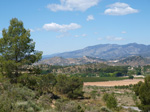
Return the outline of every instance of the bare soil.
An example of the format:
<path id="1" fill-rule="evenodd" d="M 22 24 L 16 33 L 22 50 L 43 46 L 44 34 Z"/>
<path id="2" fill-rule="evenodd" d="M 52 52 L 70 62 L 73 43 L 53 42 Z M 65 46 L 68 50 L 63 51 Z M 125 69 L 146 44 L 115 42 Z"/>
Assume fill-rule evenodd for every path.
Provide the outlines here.
<path id="1" fill-rule="evenodd" d="M 112 86 L 110 87 L 115 86 L 121 86 L 125 85 L 136 84 L 140 81 L 144 82 L 144 79 L 132 79 L 134 80 L 130 79 L 126 79 L 128 80 L 115 81 L 111 81 L 101 82 L 86 82 L 85 81 L 84 86 L 98 86 L 109 87 Z"/>

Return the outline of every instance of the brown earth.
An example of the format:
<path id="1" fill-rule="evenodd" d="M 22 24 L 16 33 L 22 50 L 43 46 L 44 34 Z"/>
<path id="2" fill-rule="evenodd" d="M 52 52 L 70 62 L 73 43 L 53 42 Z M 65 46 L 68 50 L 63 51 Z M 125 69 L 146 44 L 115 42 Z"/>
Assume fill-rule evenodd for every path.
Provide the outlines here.
<path id="1" fill-rule="evenodd" d="M 134 80 L 130 79 L 126 79 L 128 80 L 115 81 L 111 81 L 101 82 L 86 82 L 85 81 L 84 86 L 101 86 L 105 87 L 116 86 L 121 86 L 125 85 L 136 84 L 140 81 L 144 82 L 144 79 L 132 79 Z"/>

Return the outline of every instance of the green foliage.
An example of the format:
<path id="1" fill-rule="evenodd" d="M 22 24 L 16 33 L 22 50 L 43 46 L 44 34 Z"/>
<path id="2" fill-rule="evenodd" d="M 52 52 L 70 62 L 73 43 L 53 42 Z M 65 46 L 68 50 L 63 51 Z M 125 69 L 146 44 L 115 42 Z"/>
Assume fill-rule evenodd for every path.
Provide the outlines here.
<path id="1" fill-rule="evenodd" d="M 144 83 L 141 82 L 136 85 L 135 84 L 134 90 L 137 96 L 138 94 L 139 97 L 141 102 L 142 103 L 138 105 L 140 109 L 141 109 L 145 112 L 149 111 L 150 109 L 150 76 L 147 76 L 145 79 Z"/>
<path id="2" fill-rule="evenodd" d="M 133 79 L 134 77 L 135 76 L 129 75 L 129 79 Z"/>
<path id="3" fill-rule="evenodd" d="M 117 89 L 131 89 L 132 90 L 133 89 L 133 85 L 131 84 L 129 85 L 117 86 L 114 87 Z"/>
<path id="4" fill-rule="evenodd" d="M 124 67 L 120 66 L 110 66 L 103 68 L 99 69 L 99 72 L 102 73 L 113 73 L 117 76 L 121 76 L 126 75 L 128 71 L 128 67 L 124 66 L 126 67 L 122 66 Z"/>
<path id="5" fill-rule="evenodd" d="M 31 101 L 26 101 L 28 102 L 18 102 L 16 103 L 16 107 L 20 109 L 22 112 L 39 112 L 41 109 L 37 104 Z"/>
<path id="6" fill-rule="evenodd" d="M 92 99 L 96 99 L 97 93 L 98 92 L 94 90 L 92 91 L 91 91 L 90 95 Z"/>
<path id="7" fill-rule="evenodd" d="M 67 100 L 67 102 L 60 100 L 56 102 L 56 108 L 58 112 L 84 112 L 84 110 L 77 102 L 73 101 L 69 101 L 69 103 Z"/>
<path id="8" fill-rule="evenodd" d="M 110 110 L 106 107 L 101 107 L 100 111 L 101 110 L 103 112 L 113 112 Z"/>
<path id="9" fill-rule="evenodd" d="M 54 87 L 57 89 L 55 90 L 59 92 L 59 93 L 67 95 L 68 98 L 75 98 L 82 97 L 83 95 L 83 90 L 82 92 L 83 84 L 83 83 L 81 79 L 76 77 L 68 77 L 65 75 L 60 75 L 56 78 L 53 74 L 41 75 L 37 75 L 25 74 L 23 75 L 18 78 L 18 82 L 24 86 L 26 86 L 31 89 L 34 90 L 38 91 L 39 96 L 40 95 L 44 94 L 53 93 L 54 91 Z"/>
<path id="10" fill-rule="evenodd" d="M 34 75 L 28 74 L 25 74 L 21 75 L 18 79 L 18 83 L 22 84 L 23 86 L 27 86 L 29 88 L 33 90 L 36 90 L 37 89 L 39 85 L 40 77 Z"/>
<path id="11" fill-rule="evenodd" d="M 4 78 L 2 82 L 0 79 L 0 112 L 30 112 L 28 111 L 23 110 L 23 108 L 22 108 L 17 105 L 18 103 L 18 101 L 25 102 L 35 99 L 36 95 L 36 93 L 35 92 L 31 90 L 26 87 L 22 87 L 22 85 L 20 88 L 20 85 L 12 84 L 7 80 L 9 79 L 5 79 L 4 81 Z M 26 109 L 28 109 L 27 107 Z"/>
<path id="12" fill-rule="evenodd" d="M 56 84 L 56 79 L 54 75 L 52 74 L 48 74 L 46 75 L 42 75 L 40 78 L 39 84 L 38 85 L 38 89 L 40 92 L 41 93 L 52 93 L 53 91 L 53 89 Z"/>
<path id="13" fill-rule="evenodd" d="M 8 96 L 2 95 L 0 97 L 0 112 L 11 112 L 14 108 L 14 100 L 7 97 Z"/>
<path id="14" fill-rule="evenodd" d="M 139 66 L 135 68 L 136 73 L 137 75 L 141 75 L 141 66 Z"/>
<path id="15" fill-rule="evenodd" d="M 117 108 L 117 100 L 113 94 L 111 94 L 105 93 L 103 97 L 103 99 L 106 103 L 107 107 L 111 109 L 112 107 L 113 109 Z"/>
<path id="16" fill-rule="evenodd" d="M 117 101 L 114 95 L 110 95 L 107 100 L 106 102 L 107 106 L 107 107 L 111 109 L 112 107 L 113 109 L 117 108 Z"/>
<path id="17" fill-rule="evenodd" d="M 96 82 L 105 81 L 109 81 L 120 80 L 129 79 L 125 77 L 81 77 L 84 83 L 85 82 Z"/>
<path id="18" fill-rule="evenodd" d="M 107 94 L 106 92 L 103 96 L 103 100 L 106 102 L 109 96 L 108 92 Z"/>
<path id="19" fill-rule="evenodd" d="M 42 70 L 43 70 L 42 72 L 43 74 L 48 73 L 64 74 L 68 74 L 72 76 L 85 77 L 97 77 L 95 76 L 104 77 L 114 77 L 118 76 L 116 77 L 127 75 L 128 71 L 128 67 L 126 66 L 110 66 L 105 64 L 99 63 L 95 64 L 88 64 L 82 65 L 66 66 L 57 66 L 43 65 L 39 65 Z M 58 72 L 59 70 L 59 73 Z"/>
<path id="20" fill-rule="evenodd" d="M 134 88 L 133 89 L 136 95 L 139 96 L 139 92 L 140 88 L 143 83 L 141 80 L 140 82 L 137 83 L 139 84 L 134 85 Z"/>
<path id="21" fill-rule="evenodd" d="M 82 90 L 83 86 L 83 82 L 80 78 L 76 77 L 68 77 L 65 75 L 60 75 L 56 78 L 57 80 L 56 89 L 59 93 L 64 94 L 68 95 L 66 96 L 70 98 L 76 98 L 84 96 L 83 95 L 83 91 Z"/>
<path id="22" fill-rule="evenodd" d="M 40 96 L 38 100 L 38 104 L 45 109 L 50 109 L 51 108 L 50 105 L 51 105 L 53 100 L 52 96 L 54 95 L 51 94 L 44 94 Z"/>
<path id="23" fill-rule="evenodd" d="M 22 21 L 18 21 L 18 19 L 14 18 L 11 20 L 10 21 L 10 25 L 8 29 L 3 29 L 2 34 L 3 37 L 0 40 L 0 60 L 1 62 L 0 67 L 1 73 L 12 79 L 13 82 L 16 82 L 17 79 L 16 79 L 22 71 L 23 65 L 30 64 L 36 62 L 41 59 L 41 57 L 42 53 L 35 50 L 34 51 L 35 45 L 35 44 L 31 38 L 30 40 L 30 31 L 25 29 Z"/>
<path id="24" fill-rule="evenodd" d="M 22 75 L 18 78 L 18 82 L 24 86 L 26 86 L 31 89 L 34 90 L 38 91 L 39 95 L 40 94 L 52 93 L 53 91 L 53 89 L 56 84 L 56 79 L 54 75 L 53 74 L 41 75 L 36 75 L 38 76 L 34 75 L 28 74 L 24 74 Z"/>
<path id="25" fill-rule="evenodd" d="M 128 73 L 129 76 L 132 75 L 136 74 L 134 70 L 129 70 Z"/>

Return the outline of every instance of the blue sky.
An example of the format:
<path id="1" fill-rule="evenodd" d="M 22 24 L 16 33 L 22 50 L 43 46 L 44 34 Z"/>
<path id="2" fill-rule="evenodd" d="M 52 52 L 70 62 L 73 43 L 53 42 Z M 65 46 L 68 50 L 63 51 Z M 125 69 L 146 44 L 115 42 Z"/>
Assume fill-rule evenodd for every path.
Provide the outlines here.
<path id="1" fill-rule="evenodd" d="M 36 43 L 36 50 L 43 51 L 44 55 L 69 51 L 80 49 L 89 46 L 100 44 L 105 44 L 109 43 L 114 44 L 124 44 L 131 43 L 135 42 L 141 44 L 150 44 L 150 6 L 150 0 L 0 0 L 0 37 L 2 37 L 1 32 L 3 28 L 7 29 L 9 25 L 9 21 L 13 18 L 17 18 L 23 22 L 25 28 L 31 30 L 31 37 Z"/>

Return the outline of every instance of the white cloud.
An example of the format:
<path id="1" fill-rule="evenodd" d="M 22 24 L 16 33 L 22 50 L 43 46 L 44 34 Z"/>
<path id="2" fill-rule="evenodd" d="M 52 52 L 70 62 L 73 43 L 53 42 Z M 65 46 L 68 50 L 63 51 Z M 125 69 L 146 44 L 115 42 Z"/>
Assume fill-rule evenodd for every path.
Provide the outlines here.
<path id="1" fill-rule="evenodd" d="M 108 36 L 107 36 L 106 39 L 112 41 L 120 41 L 124 39 L 121 37 Z"/>
<path id="2" fill-rule="evenodd" d="M 94 6 L 97 5 L 100 0 L 60 0 L 61 4 L 51 4 L 47 5 L 47 8 L 51 10 L 52 11 L 56 12 L 57 11 L 85 11 L 89 8 Z"/>
<path id="3" fill-rule="evenodd" d="M 107 15 L 125 15 L 134 13 L 138 13 L 139 11 L 136 9 L 134 9 L 127 4 L 125 3 L 115 2 L 117 3 L 112 4 L 108 6 L 109 8 L 105 10 L 104 14 L 105 13 Z"/>
<path id="4" fill-rule="evenodd" d="M 80 35 L 75 35 L 75 37 L 80 37 Z"/>
<path id="5" fill-rule="evenodd" d="M 35 31 L 42 31 L 42 28 L 36 28 Z"/>
<path id="6" fill-rule="evenodd" d="M 94 16 L 93 15 L 89 15 L 87 18 L 87 21 L 94 20 Z"/>
<path id="7" fill-rule="evenodd" d="M 35 32 L 35 30 L 31 29 L 30 28 L 30 32 Z"/>
<path id="8" fill-rule="evenodd" d="M 98 40 L 102 40 L 104 38 L 99 37 Z"/>
<path id="9" fill-rule="evenodd" d="M 0 35 L 2 32 L 3 31 L 0 31 Z"/>
<path id="10" fill-rule="evenodd" d="M 94 32 L 95 35 L 99 33 L 98 32 Z"/>
<path id="11" fill-rule="evenodd" d="M 76 35 L 73 37 L 86 37 L 87 35 L 88 34 L 84 34 L 80 35 Z"/>
<path id="12" fill-rule="evenodd" d="M 88 35 L 86 34 L 82 34 L 82 37 L 86 37 Z"/>
<path id="13" fill-rule="evenodd" d="M 30 29 L 29 28 L 30 32 L 42 31 L 44 29 L 40 28 L 36 28 L 34 29 Z"/>
<path id="14" fill-rule="evenodd" d="M 71 35 L 67 32 L 64 32 L 59 35 L 55 37 L 60 38 L 61 38 L 70 36 Z"/>
<path id="15" fill-rule="evenodd" d="M 120 32 L 123 34 L 124 34 L 128 33 L 125 31 Z"/>
<path id="16" fill-rule="evenodd" d="M 43 29 L 48 30 L 46 31 L 51 31 L 62 32 L 66 32 L 70 30 L 73 30 L 81 28 L 82 27 L 78 24 L 74 23 L 70 23 L 69 25 L 64 25 L 66 24 L 61 25 L 56 23 L 52 23 L 48 24 L 44 24 Z"/>

